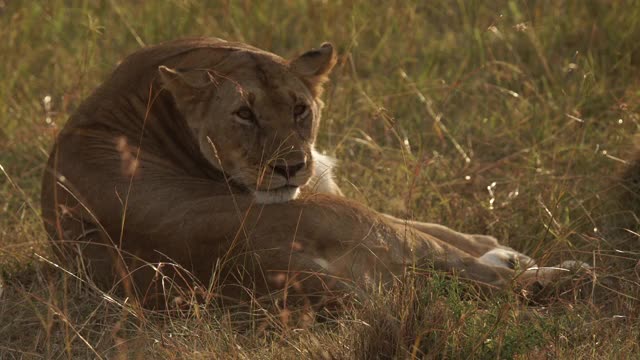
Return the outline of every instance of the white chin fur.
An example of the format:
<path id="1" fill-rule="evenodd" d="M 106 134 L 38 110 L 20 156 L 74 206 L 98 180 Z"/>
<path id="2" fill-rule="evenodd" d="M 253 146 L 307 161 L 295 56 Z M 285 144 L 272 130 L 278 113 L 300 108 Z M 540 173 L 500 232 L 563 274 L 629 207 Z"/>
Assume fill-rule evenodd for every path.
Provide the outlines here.
<path id="1" fill-rule="evenodd" d="M 333 170 L 336 166 L 337 161 L 335 158 L 321 154 L 314 149 L 312 149 L 312 156 L 314 160 L 314 175 L 308 185 L 308 187 L 317 193 L 324 193 L 342 196 L 342 193 L 338 186 L 334 181 Z"/>
<path id="2" fill-rule="evenodd" d="M 289 187 L 266 191 L 254 191 L 256 202 L 260 204 L 270 204 L 287 202 L 293 200 L 299 196 L 300 190 L 299 188 L 294 188 Z"/>
<path id="3" fill-rule="evenodd" d="M 330 172 L 335 167 L 337 160 L 330 156 L 324 155 L 320 153 L 314 149 L 312 149 L 312 156 L 315 162 L 316 166 L 316 172 L 321 173 L 319 174 Z"/>

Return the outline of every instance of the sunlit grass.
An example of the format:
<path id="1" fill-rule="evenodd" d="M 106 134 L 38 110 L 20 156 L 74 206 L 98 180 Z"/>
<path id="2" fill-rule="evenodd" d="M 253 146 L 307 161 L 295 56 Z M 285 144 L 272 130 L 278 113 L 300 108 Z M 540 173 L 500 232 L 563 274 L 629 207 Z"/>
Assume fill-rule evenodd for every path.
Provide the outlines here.
<path id="1" fill-rule="evenodd" d="M 632 2 L 431 1 L 427 2 L 284 1 L 152 2 L 50 0 L 45 2 L 0 1 L 0 125 L 0 190 L 0 358 L 118 358 L 337 358 L 382 356 L 470 358 L 632 358 L 640 352 L 640 279 L 637 218 L 617 201 L 622 191 L 618 176 L 632 152 L 632 138 L 640 125 L 640 7 Z M 326 41 L 333 41 L 341 56 L 326 94 L 320 148 L 340 158 L 339 181 L 347 195 L 390 214 L 441 223 L 464 231 L 490 234 L 549 265 L 573 258 L 595 264 L 598 282 L 588 289 L 549 296 L 543 306 L 506 293 L 490 299 L 476 297 L 460 289 L 467 285 L 436 276 L 411 275 L 392 292 L 372 292 L 370 300 L 354 303 L 346 313 L 301 326 L 272 313 L 238 321 L 216 308 L 192 309 L 179 316 L 157 314 L 135 308 L 123 299 L 111 300 L 40 260 L 34 253 L 52 259 L 38 215 L 40 179 L 53 138 L 73 110 L 125 55 L 145 45 L 184 36 L 206 35 L 238 40 L 290 57 Z M 614 227 L 625 227 L 633 232 L 614 231 Z"/>

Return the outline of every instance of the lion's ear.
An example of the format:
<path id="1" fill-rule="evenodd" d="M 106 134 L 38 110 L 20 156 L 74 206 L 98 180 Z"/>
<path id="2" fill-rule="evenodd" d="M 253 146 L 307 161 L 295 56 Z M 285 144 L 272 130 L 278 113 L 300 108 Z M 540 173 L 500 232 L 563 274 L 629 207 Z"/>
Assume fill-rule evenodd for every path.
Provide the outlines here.
<path id="1" fill-rule="evenodd" d="M 328 79 L 329 74 L 337 62 L 337 57 L 333 47 L 330 43 L 323 43 L 319 49 L 313 49 L 304 53 L 290 62 L 290 69 L 304 80 L 316 96 L 320 94 L 323 85 Z"/>
<path id="2" fill-rule="evenodd" d="M 160 65 L 158 69 L 160 80 L 164 88 L 168 90 L 176 97 L 180 97 L 187 96 L 195 90 L 201 89 L 210 85 L 212 82 L 210 75 L 207 71 L 198 69 L 190 70 L 181 70 L 173 69 L 163 65 Z"/>

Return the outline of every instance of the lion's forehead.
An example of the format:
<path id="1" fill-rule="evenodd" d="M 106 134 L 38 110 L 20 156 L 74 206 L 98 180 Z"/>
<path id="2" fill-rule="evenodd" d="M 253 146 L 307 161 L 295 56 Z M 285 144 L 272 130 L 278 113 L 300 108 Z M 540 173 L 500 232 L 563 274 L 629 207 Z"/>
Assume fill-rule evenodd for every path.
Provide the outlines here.
<path id="1" fill-rule="evenodd" d="M 288 71 L 265 71 L 258 67 L 241 72 L 238 78 L 240 85 L 246 84 L 249 89 L 255 91 L 257 96 L 276 99 L 294 100 L 295 96 L 292 95 L 303 93 L 304 89 L 300 80 Z"/>
<path id="2" fill-rule="evenodd" d="M 237 57 L 238 61 L 238 66 L 230 73 L 231 77 L 241 83 L 250 84 L 251 87 L 258 88 L 274 97 L 289 98 L 289 92 L 304 92 L 304 86 L 301 80 L 291 71 L 286 63 L 277 61 L 266 55 L 248 52 L 243 56 Z"/>
<path id="3" fill-rule="evenodd" d="M 250 105 L 270 112 L 289 111 L 295 104 L 306 101 L 309 102 L 312 98 L 309 92 L 299 80 L 291 75 L 285 74 L 281 72 L 265 73 L 260 70 L 254 69 L 250 74 L 245 73 L 238 79 L 236 83 L 231 82 L 236 95 L 244 102 L 248 102 Z"/>
<path id="4" fill-rule="evenodd" d="M 218 75 L 218 80 L 227 83 L 238 96 L 244 97 L 250 94 L 259 102 L 269 106 L 277 106 L 295 103 L 300 99 L 305 98 L 312 99 L 311 93 L 300 79 L 290 69 L 286 61 L 277 55 L 256 49 L 221 46 L 194 52 L 186 53 L 182 59 L 178 61 L 183 67 L 200 68 L 213 70 L 212 75 Z M 221 61 L 219 56 L 213 55 L 220 51 L 227 52 Z"/>
<path id="5" fill-rule="evenodd" d="M 255 89 L 252 93 L 254 97 L 253 105 L 262 109 L 263 110 L 270 110 L 271 112 L 290 111 L 292 106 L 299 102 L 300 94 L 298 94 L 293 90 L 284 86 L 267 89 L 261 88 Z"/>

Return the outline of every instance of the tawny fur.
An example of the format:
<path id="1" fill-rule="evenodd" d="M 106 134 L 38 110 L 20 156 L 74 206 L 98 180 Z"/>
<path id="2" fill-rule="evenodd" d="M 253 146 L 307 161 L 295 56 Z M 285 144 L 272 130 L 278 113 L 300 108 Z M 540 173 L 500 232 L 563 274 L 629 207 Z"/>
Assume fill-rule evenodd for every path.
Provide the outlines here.
<path id="1" fill-rule="evenodd" d="M 43 179 L 42 207 L 45 226 L 61 259 L 88 268 L 93 279 L 108 286 L 116 285 L 149 304 L 173 282 L 189 287 L 195 283 L 213 286 L 221 301 L 231 302 L 288 288 L 289 295 L 320 296 L 366 281 L 389 280 L 411 264 L 433 266 L 491 286 L 506 286 L 514 277 L 513 263 L 533 264 L 529 258 L 501 245 L 492 237 L 459 233 L 440 225 L 406 221 L 385 215 L 345 198 L 333 180 L 331 160 L 313 151 L 322 105 L 319 95 L 337 56 L 329 43 L 289 61 L 247 45 L 203 38 L 175 41 L 143 49 L 127 57 L 107 80 L 75 111 L 57 138 Z M 288 184 L 302 189 L 289 196 L 268 197 Z M 303 164 L 295 175 L 276 173 L 275 167 Z M 311 115 L 299 121 L 291 113 L 306 110 L 295 105 L 304 104 Z M 255 119 L 240 111 L 250 106 Z M 273 203 L 257 204 L 263 194 Z"/>

